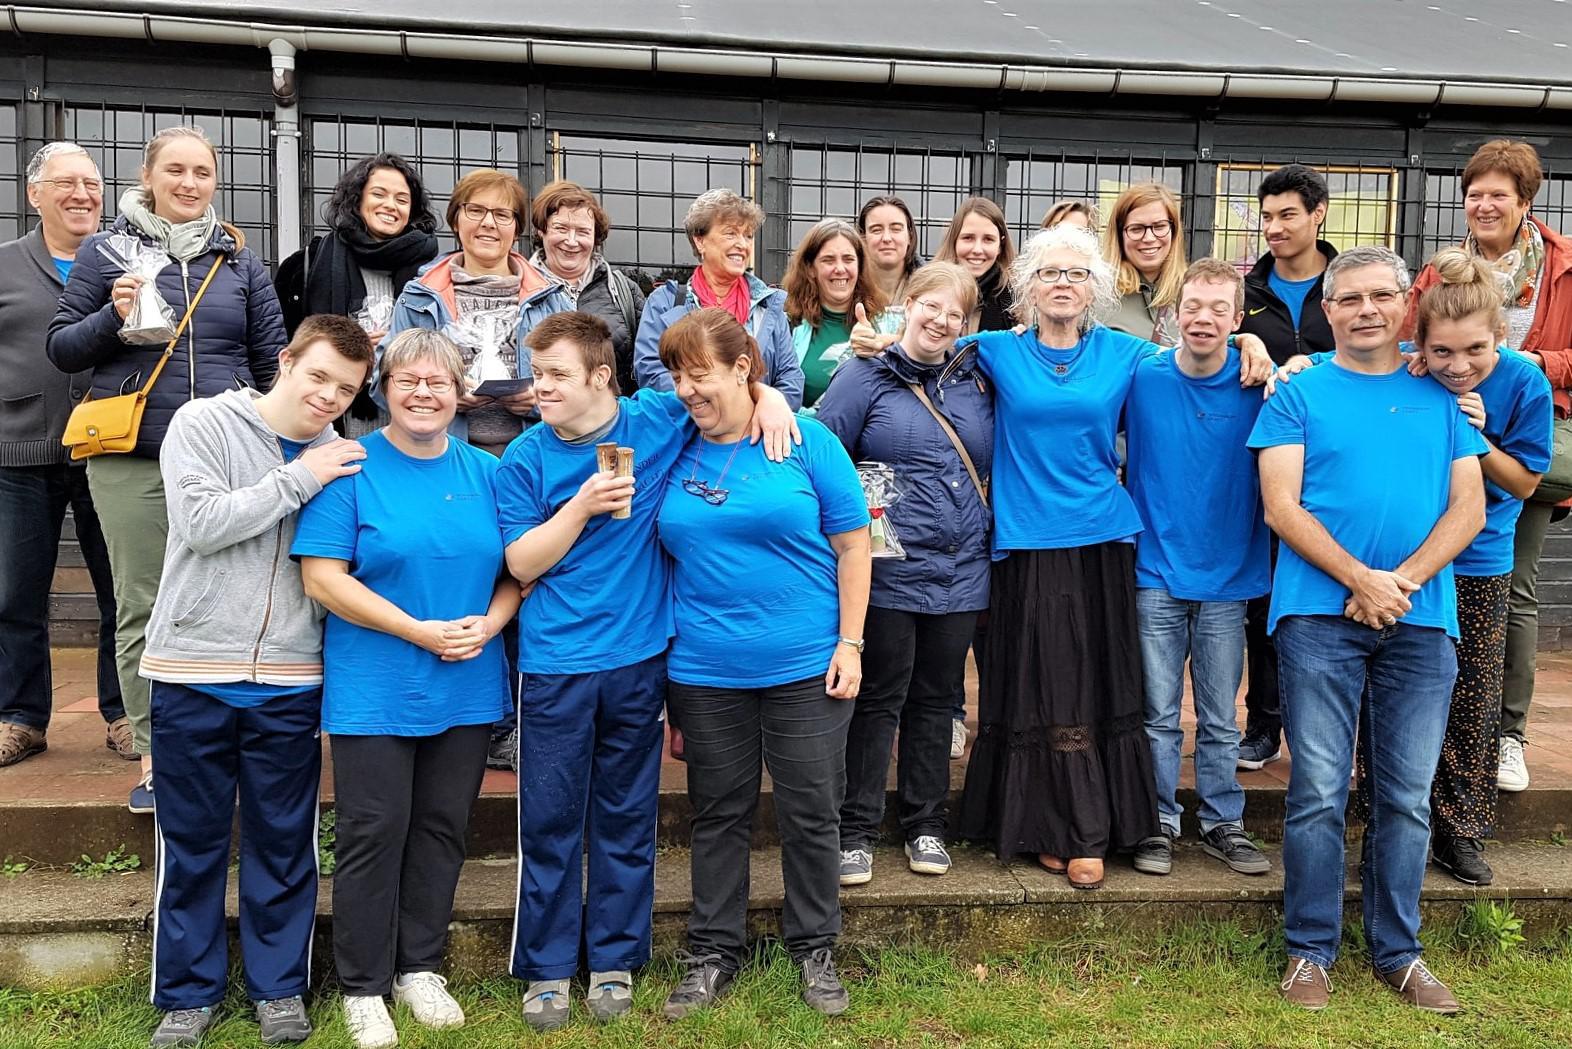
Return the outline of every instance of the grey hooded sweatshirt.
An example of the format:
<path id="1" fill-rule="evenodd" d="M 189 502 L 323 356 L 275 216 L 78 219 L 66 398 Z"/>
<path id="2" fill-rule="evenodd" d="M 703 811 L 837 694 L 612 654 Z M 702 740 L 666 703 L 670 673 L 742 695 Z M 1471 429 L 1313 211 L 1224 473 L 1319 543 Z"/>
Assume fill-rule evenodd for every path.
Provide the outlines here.
<path id="1" fill-rule="evenodd" d="M 139 674 L 153 681 L 194 684 L 249 681 L 282 686 L 312 685 L 322 682 L 322 609 L 305 595 L 298 564 L 289 557 L 298 510 L 323 487 L 299 458 L 286 464 L 277 434 L 263 421 L 254 404 L 261 394 L 251 389 L 233 389 L 212 397 L 190 401 L 174 413 L 159 456 L 170 525 L 160 586 L 150 622 Z M 335 439 L 331 425 L 310 442 L 312 447 Z"/>

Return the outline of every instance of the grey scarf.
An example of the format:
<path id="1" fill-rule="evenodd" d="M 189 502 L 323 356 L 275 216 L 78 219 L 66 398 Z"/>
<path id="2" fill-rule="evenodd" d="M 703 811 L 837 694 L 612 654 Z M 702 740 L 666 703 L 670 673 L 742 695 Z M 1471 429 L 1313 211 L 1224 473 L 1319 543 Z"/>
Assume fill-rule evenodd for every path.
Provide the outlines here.
<path id="1" fill-rule="evenodd" d="M 218 225 L 216 214 L 210 204 L 201 217 L 184 223 L 174 224 L 154 213 L 150 197 L 144 188 L 134 187 L 121 196 L 118 210 L 136 229 L 154 240 L 174 259 L 181 262 L 188 262 L 208 250 L 210 241 Z"/>

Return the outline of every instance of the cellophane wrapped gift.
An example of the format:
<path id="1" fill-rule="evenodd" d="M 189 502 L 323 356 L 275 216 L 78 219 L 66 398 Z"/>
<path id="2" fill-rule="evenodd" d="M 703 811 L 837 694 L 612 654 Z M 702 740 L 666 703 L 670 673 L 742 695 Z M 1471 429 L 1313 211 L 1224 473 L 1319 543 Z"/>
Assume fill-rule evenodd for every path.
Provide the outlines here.
<path id="1" fill-rule="evenodd" d="M 857 463 L 856 467 L 870 514 L 871 553 L 874 558 L 891 558 L 904 559 L 906 555 L 894 525 L 886 512 L 888 507 L 900 498 L 899 487 L 893 467 L 881 462 L 865 461 Z"/>
<path id="2" fill-rule="evenodd" d="M 160 293 L 156 284 L 156 277 L 172 260 L 166 252 L 131 233 L 116 233 L 98 243 L 98 251 L 125 274 L 138 277 L 141 281 L 129 312 L 119 332 L 120 339 L 128 345 L 165 345 L 175 338 L 178 322 L 178 316 Z"/>
<path id="3" fill-rule="evenodd" d="M 446 325 L 444 332 L 459 348 L 466 364 L 466 393 L 472 395 L 485 382 L 513 380 L 529 374 L 527 349 L 523 350 L 524 359 L 520 360 L 520 349 L 512 345 L 517 321 L 517 312 L 513 309 L 476 311 Z"/>
<path id="4" fill-rule="evenodd" d="M 388 331 L 394 307 L 394 299 L 387 296 L 368 296 L 359 310 L 354 314 L 353 318 L 368 334 Z"/>

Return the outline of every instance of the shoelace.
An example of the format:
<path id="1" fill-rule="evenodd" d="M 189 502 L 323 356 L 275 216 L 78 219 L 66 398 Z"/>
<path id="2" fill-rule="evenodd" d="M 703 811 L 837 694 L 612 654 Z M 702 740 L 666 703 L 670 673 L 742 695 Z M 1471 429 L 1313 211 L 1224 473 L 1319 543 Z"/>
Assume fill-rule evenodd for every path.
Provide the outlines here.
<path id="1" fill-rule="evenodd" d="M 1417 960 L 1408 967 L 1398 988 L 1400 992 L 1405 990 L 1410 978 L 1416 977 L 1419 984 L 1426 987 L 1439 985 L 1439 981 L 1430 972 L 1422 960 Z"/>
<path id="2" fill-rule="evenodd" d="M 838 982 L 832 951 L 828 948 L 821 948 L 812 952 L 807 959 L 810 975 L 808 981 L 811 986 L 819 986 L 827 981 Z"/>
<path id="3" fill-rule="evenodd" d="M 720 965 L 720 955 L 713 953 L 698 955 L 679 949 L 676 953 L 676 960 L 686 967 L 686 971 L 675 993 L 701 993 L 704 989 L 706 965 Z"/>
<path id="4" fill-rule="evenodd" d="M 366 1033 L 369 1028 L 375 1025 L 380 1026 L 384 1019 L 374 1012 L 371 1006 L 363 1006 L 359 1008 L 351 1009 L 347 1024 L 352 1035 L 358 1035 Z"/>
<path id="5" fill-rule="evenodd" d="M 182 1031 L 188 1031 L 199 1026 L 207 1014 L 205 1010 L 193 1009 L 175 1010 L 167 1014 L 164 1021 L 165 1026 Z"/>
<path id="6" fill-rule="evenodd" d="M 1295 983 L 1309 986 L 1324 981 L 1327 990 L 1331 992 L 1331 981 L 1328 973 L 1317 965 L 1304 959 L 1296 959 L 1296 965 L 1293 971 L 1282 984 L 1282 989 L 1286 990 Z M 1319 973 L 1320 981 L 1316 980 Z"/>
<path id="7" fill-rule="evenodd" d="M 262 1013 L 268 1018 L 272 1019 L 292 1015 L 295 1011 L 294 999 L 281 999 L 262 1002 L 259 1006 Z"/>
<path id="8" fill-rule="evenodd" d="M 943 853 L 947 855 L 944 844 L 937 836 L 923 835 L 913 840 L 913 850 L 919 852 L 928 852 Z"/>
<path id="9" fill-rule="evenodd" d="M 863 861 L 867 855 L 866 850 L 855 849 L 851 850 L 841 850 L 840 856 L 842 864 L 846 864 Z"/>
<path id="10" fill-rule="evenodd" d="M 426 972 L 413 974 L 405 986 L 405 991 L 412 992 L 421 998 L 424 1004 L 430 1005 L 435 1004 L 446 1005 L 449 997 L 445 991 L 447 979 L 439 974 Z"/>

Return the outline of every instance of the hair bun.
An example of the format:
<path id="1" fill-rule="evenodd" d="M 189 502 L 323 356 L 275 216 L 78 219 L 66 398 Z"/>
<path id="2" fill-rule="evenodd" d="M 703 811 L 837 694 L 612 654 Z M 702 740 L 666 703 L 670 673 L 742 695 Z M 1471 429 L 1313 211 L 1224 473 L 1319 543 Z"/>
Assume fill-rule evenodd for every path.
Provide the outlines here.
<path id="1" fill-rule="evenodd" d="M 1431 264 L 1443 284 L 1462 285 L 1477 283 L 1493 283 L 1495 278 L 1492 269 L 1481 259 L 1462 248 L 1454 246 L 1442 249 L 1433 256 Z"/>

